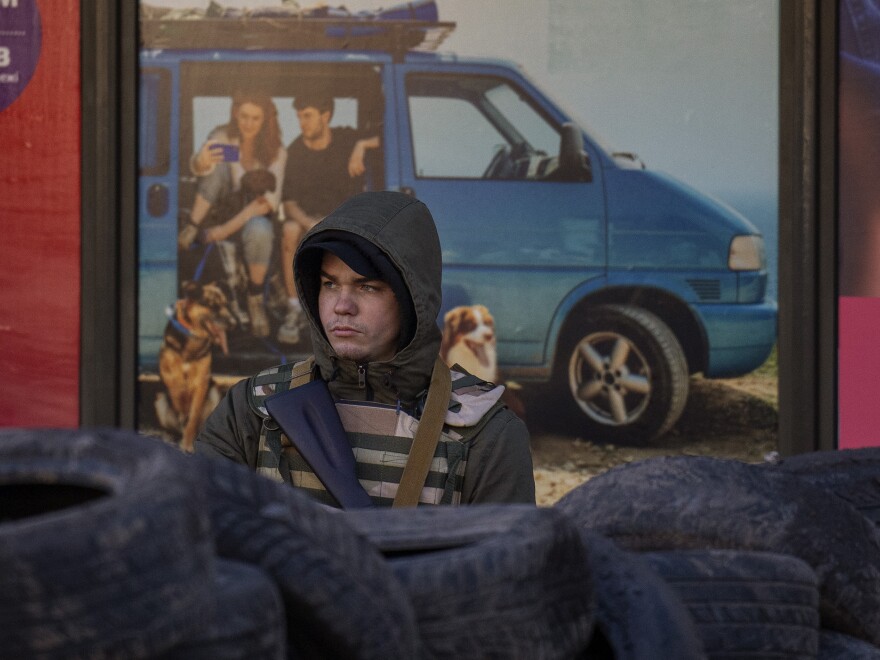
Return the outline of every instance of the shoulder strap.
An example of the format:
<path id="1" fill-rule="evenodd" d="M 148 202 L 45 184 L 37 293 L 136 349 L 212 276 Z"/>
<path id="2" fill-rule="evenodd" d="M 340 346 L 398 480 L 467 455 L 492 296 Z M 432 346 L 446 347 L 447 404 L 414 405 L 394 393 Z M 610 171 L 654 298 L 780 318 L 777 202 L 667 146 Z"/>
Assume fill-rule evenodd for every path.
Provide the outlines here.
<path id="1" fill-rule="evenodd" d="M 292 370 L 292 377 L 290 382 L 289 389 L 294 388 L 311 381 L 313 377 L 313 373 L 315 365 L 315 357 L 312 355 L 305 359 L 295 364 Z"/>
<path id="2" fill-rule="evenodd" d="M 449 369 L 438 356 L 434 366 L 424 411 L 423 411 L 392 507 L 409 507 L 416 506 L 427 476 L 439 440 L 450 398 L 451 388 L 451 377 Z"/>

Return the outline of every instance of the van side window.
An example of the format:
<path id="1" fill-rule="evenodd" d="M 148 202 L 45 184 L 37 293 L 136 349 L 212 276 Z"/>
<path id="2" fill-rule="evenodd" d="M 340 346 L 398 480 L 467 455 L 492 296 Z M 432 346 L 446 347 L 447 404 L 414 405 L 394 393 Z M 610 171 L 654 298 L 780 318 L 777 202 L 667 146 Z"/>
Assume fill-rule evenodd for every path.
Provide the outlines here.
<path id="1" fill-rule="evenodd" d="M 414 75 L 407 76 L 407 90 L 416 177 L 425 178 L 446 178 L 536 180 L 548 179 L 556 169 L 560 138 L 560 132 L 530 105 L 520 93 L 504 80 L 489 76 Z"/>
<path id="2" fill-rule="evenodd" d="M 170 125 L 170 75 L 167 70 L 161 69 L 142 68 L 140 76 L 140 90 L 139 99 L 140 105 L 139 138 L 138 142 L 140 171 L 143 176 L 160 176 L 167 173 L 170 163 L 169 141 Z"/>

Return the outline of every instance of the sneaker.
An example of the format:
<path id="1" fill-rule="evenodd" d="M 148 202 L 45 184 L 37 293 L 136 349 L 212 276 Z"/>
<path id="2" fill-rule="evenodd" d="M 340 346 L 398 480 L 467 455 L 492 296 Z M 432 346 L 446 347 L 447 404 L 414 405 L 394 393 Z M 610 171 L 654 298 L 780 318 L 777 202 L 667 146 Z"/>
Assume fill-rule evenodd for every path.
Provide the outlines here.
<path id="1" fill-rule="evenodd" d="M 251 331 L 254 336 L 262 338 L 267 337 L 270 333 L 269 321 L 263 303 L 263 297 L 261 293 L 247 296 L 247 303 L 251 324 Z"/>
<path id="2" fill-rule="evenodd" d="M 301 311 L 289 308 L 283 324 L 279 329 L 277 335 L 277 340 L 282 343 L 291 344 L 297 344 L 300 340 L 300 321 Z"/>

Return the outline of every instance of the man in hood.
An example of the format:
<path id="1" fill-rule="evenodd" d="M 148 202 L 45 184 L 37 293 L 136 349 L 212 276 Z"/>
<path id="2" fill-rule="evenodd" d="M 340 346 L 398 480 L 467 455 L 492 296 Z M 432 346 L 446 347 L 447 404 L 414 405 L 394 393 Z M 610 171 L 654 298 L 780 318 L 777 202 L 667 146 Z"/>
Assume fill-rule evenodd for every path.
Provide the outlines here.
<path id="1" fill-rule="evenodd" d="M 268 396 L 319 378 L 327 383 L 355 459 L 357 480 L 377 506 L 393 504 L 427 398 L 442 336 L 436 322 L 441 302 L 441 250 L 436 228 L 427 206 L 412 197 L 397 192 L 367 192 L 350 198 L 311 230 L 301 242 L 294 260 L 294 279 L 310 326 L 314 357 L 304 362 L 271 368 L 233 386 L 209 418 L 196 443 L 196 452 L 236 460 L 275 480 L 288 482 L 329 504 L 338 504 L 311 467 L 268 413 L 263 402 Z M 439 439 L 418 502 L 440 504 L 505 502 L 534 503 L 535 497 L 529 435 L 524 423 L 499 401 L 504 388 L 453 369 L 451 390 Z"/>

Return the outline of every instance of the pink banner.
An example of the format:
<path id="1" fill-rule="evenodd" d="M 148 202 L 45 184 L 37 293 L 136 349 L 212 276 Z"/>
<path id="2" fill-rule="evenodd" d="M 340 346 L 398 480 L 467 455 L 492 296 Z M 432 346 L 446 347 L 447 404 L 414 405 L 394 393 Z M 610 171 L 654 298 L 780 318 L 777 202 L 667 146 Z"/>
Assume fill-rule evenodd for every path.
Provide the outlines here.
<path id="1" fill-rule="evenodd" d="M 880 370 L 880 348 L 878 344 L 878 329 L 880 325 L 880 298 L 856 297 L 840 297 L 839 302 L 839 368 L 841 376 L 839 380 L 839 448 L 844 449 L 880 445 L 880 400 L 877 387 Z"/>

